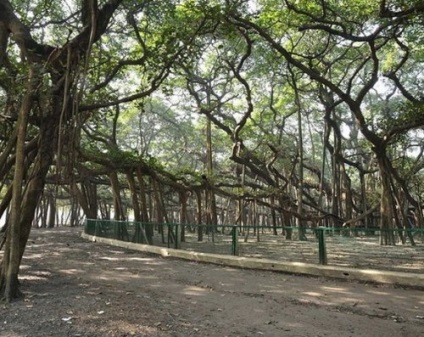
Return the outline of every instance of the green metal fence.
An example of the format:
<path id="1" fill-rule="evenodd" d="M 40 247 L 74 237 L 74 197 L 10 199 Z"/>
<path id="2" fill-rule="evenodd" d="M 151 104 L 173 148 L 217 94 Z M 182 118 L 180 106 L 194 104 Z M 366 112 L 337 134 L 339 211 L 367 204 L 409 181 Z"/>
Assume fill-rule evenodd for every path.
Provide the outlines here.
<path id="1" fill-rule="evenodd" d="M 378 264 L 405 271 L 409 271 L 421 268 L 420 272 L 424 272 L 424 265 L 422 261 L 424 256 L 424 229 L 397 229 L 385 230 L 398 242 L 407 241 L 406 245 L 382 246 L 379 241 L 380 228 L 333 228 L 323 227 L 313 228 L 254 226 L 223 226 L 166 224 L 105 220 L 97 220 L 87 219 L 85 225 L 85 233 L 97 236 L 144 244 L 209 253 L 281 260 L 300 262 L 351 266 L 356 267 L 373 267 L 378 269 Z"/>

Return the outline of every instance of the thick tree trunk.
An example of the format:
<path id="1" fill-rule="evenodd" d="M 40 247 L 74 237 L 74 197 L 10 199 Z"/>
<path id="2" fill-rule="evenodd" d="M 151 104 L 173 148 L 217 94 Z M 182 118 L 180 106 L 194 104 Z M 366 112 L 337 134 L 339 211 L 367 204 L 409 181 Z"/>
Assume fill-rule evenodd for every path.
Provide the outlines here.
<path id="1" fill-rule="evenodd" d="M 217 214 L 216 199 L 212 184 L 213 176 L 213 157 L 212 134 L 212 128 L 211 121 L 208 117 L 207 121 L 206 134 L 207 141 L 206 144 L 206 163 L 207 177 L 206 181 L 207 197 L 207 217 L 208 229 L 212 234 L 212 238 L 214 238 L 214 234 L 217 229 L 218 220 Z M 209 91 L 207 96 L 208 100 L 208 104 L 210 104 L 210 95 Z"/>
<path id="2" fill-rule="evenodd" d="M 140 205 L 138 199 L 138 195 L 134 175 L 135 174 L 131 171 L 127 173 L 127 178 L 128 184 L 130 191 L 133 209 L 134 212 L 135 228 L 134 234 L 132 240 L 133 242 L 142 243 L 146 243 L 147 241 L 146 235 L 144 227 L 144 224 L 142 224 L 142 215 Z"/>
<path id="3" fill-rule="evenodd" d="M 386 158 L 385 154 L 377 154 L 380 174 L 381 184 L 381 191 L 380 214 L 380 245 L 396 245 L 394 231 L 395 227 L 394 224 L 395 210 L 393 207 L 394 203 L 393 196 L 390 183 L 390 174 L 386 168 Z"/>
<path id="4" fill-rule="evenodd" d="M 141 204 L 140 208 L 141 214 L 141 220 L 145 225 L 145 229 L 147 240 L 149 244 L 153 244 L 153 240 L 154 230 L 153 224 L 151 224 L 150 216 L 151 212 L 151 205 L 149 208 L 146 193 L 146 188 L 145 183 L 141 169 L 137 169 L 136 173 L 137 175 L 137 179 L 140 190 L 140 200 Z M 149 213 L 150 210 L 150 215 Z"/>
<path id="5" fill-rule="evenodd" d="M 29 74 L 27 90 L 22 103 L 17 122 L 17 137 L 15 155 L 15 160 L 14 177 L 12 190 L 11 211 L 9 226 L 7 233 L 7 238 L 5 251 L 0 278 L 0 291 L 5 300 L 9 302 L 13 299 L 19 297 L 20 293 L 18 285 L 18 276 L 21 252 L 20 251 L 21 227 L 20 220 L 22 208 L 22 195 L 25 164 L 25 145 L 28 117 L 31 110 L 33 99 L 33 87 L 35 82 L 33 69 L 30 69 Z"/>
<path id="6" fill-rule="evenodd" d="M 141 222 L 142 218 L 141 214 L 141 210 L 138 199 L 138 195 L 135 181 L 134 176 L 132 171 L 131 171 L 126 174 L 129 188 L 131 196 L 133 210 L 134 212 L 134 220 L 137 222 Z"/>
<path id="7" fill-rule="evenodd" d="M 84 212 L 87 219 L 96 219 L 98 210 L 97 194 L 97 190 L 96 185 L 91 183 L 88 179 L 81 183 L 81 188 L 79 188 L 76 182 L 72 182 L 71 188 L 70 190 L 72 195 Z"/>
<path id="8" fill-rule="evenodd" d="M 88 10 L 93 20 L 83 24 L 84 28 L 70 41 L 65 42 L 70 48 L 57 48 L 37 43 L 31 35 L 31 30 L 22 23 L 8 0 L 0 0 L 0 28 L 1 32 L 0 47 L 0 66 L 4 66 L 8 61 L 7 57 L 8 45 L 17 46 L 22 56 L 22 63 L 26 62 L 27 68 L 42 69 L 44 79 L 46 74 L 50 74 L 49 81 L 40 81 L 40 85 L 30 87 L 26 94 L 19 117 L 17 141 L 16 149 L 15 172 L 12 202 L 12 215 L 10 221 L 0 275 L 0 296 L 9 301 L 19 293 L 17 279 L 19 267 L 29 235 L 36 208 L 43 191 L 47 173 L 53 161 L 53 157 L 57 144 L 57 130 L 62 119 L 63 123 L 70 118 L 68 102 L 73 83 L 69 82 L 69 77 L 78 66 L 82 55 L 86 55 L 92 44 L 98 40 L 106 30 L 110 19 L 122 0 L 110 0 L 100 9 L 90 1 L 83 2 L 84 10 Z M 22 122 L 22 117 L 27 116 L 32 109 L 35 125 L 39 130 L 39 134 L 35 158 L 23 186 L 23 172 L 19 171 L 23 169 L 25 133 L 26 122 Z M 33 107 L 31 103 L 34 95 L 38 96 L 38 103 Z M 0 159 L 6 158 L 9 154 L 4 153 Z M 10 148 L 15 140 L 11 140 L 8 144 Z M 15 43 L 9 43 L 9 36 Z M 23 63 L 21 69 L 27 69 Z M 22 190 L 26 191 L 21 198 Z M 51 85 L 46 84 L 51 81 Z M 89 29 L 85 28 L 90 25 Z"/>
<path id="9" fill-rule="evenodd" d="M 124 240 L 129 241 L 129 236 L 127 228 L 126 223 L 117 221 L 125 221 L 126 219 L 125 213 L 121 197 L 118 176 L 116 172 L 111 172 L 109 176 L 111 184 L 113 198 L 114 212 L 114 220 L 116 220 L 115 227 L 115 238 L 119 240 Z"/>
<path id="10" fill-rule="evenodd" d="M 19 267 L 22 257 L 24 253 L 27 241 L 30 233 L 32 221 L 40 198 L 43 192 L 47 173 L 52 163 L 56 140 L 58 120 L 53 118 L 46 119 L 40 129 L 40 134 L 38 148 L 38 153 L 36 157 L 30 174 L 28 178 L 23 197 L 20 206 L 20 211 L 18 219 L 19 229 L 19 234 L 18 241 L 11 242 L 9 233 L 4 250 L 4 254 L 0 276 L 0 287 L 1 295 L 9 300 L 20 294 L 17 288 L 15 293 L 5 293 L 7 277 L 13 277 L 9 282 L 17 282 L 17 275 L 7 273 L 8 268 L 10 268 L 11 258 L 12 244 L 14 244 L 13 248 L 19 251 L 17 263 L 13 268 Z M 15 259 L 12 263 L 16 263 Z"/>
<path id="11" fill-rule="evenodd" d="M 298 145 L 298 153 L 299 157 L 298 170 L 298 186 L 296 190 L 297 194 L 297 212 L 300 216 L 296 218 L 296 226 L 298 229 L 298 236 L 299 240 L 303 241 L 307 240 L 305 233 L 303 215 L 304 215 L 303 202 L 304 177 L 304 169 L 303 165 L 304 161 L 303 145 L 302 126 L 302 122 L 300 109 L 299 107 L 298 116 L 298 138 L 299 136 Z"/>
<path id="12" fill-rule="evenodd" d="M 113 200 L 114 210 L 114 219 L 117 220 L 125 220 L 125 214 L 124 210 L 120 193 L 120 189 L 118 177 L 116 172 L 112 172 L 109 176 L 109 177 L 111 184 Z"/>

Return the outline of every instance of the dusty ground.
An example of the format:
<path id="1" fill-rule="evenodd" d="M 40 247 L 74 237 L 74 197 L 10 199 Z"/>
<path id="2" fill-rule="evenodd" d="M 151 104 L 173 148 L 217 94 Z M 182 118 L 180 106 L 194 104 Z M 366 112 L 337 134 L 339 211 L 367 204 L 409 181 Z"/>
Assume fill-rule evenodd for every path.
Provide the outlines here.
<path id="1" fill-rule="evenodd" d="M 424 291 L 295 276 L 270 272 L 243 270 L 157 257 L 82 240 L 79 236 L 79 229 L 34 230 L 22 265 L 21 280 L 25 299 L 11 304 L 0 304 L 0 337 L 91 336 L 95 337 L 212 336 L 222 337 L 227 336 L 337 336 L 372 337 L 408 336 L 415 337 L 424 335 Z"/>

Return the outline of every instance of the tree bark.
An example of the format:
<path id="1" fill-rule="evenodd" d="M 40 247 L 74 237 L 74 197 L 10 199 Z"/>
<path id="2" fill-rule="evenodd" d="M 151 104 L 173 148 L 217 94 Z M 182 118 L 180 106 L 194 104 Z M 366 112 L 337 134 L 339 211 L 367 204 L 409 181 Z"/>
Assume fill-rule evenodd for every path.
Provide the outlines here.
<path id="1" fill-rule="evenodd" d="M 386 157 L 384 153 L 377 153 L 381 184 L 381 191 L 380 214 L 380 245 L 395 245 L 394 227 L 393 223 L 394 221 L 395 211 L 393 207 L 393 197 L 390 185 L 390 178 L 389 174 L 386 169 Z"/>
<path id="2" fill-rule="evenodd" d="M 20 245 L 21 229 L 20 220 L 22 201 L 22 194 L 24 174 L 25 152 L 25 145 L 28 117 L 31 110 L 33 99 L 33 93 L 35 81 L 34 76 L 34 70 L 30 68 L 27 88 L 19 114 L 17 124 L 17 137 L 15 155 L 15 164 L 13 186 L 12 193 L 10 225 L 8 229 L 8 236 L 5 249 L 7 253 L 3 262 L 0 281 L 0 291 L 3 295 L 4 299 L 8 302 L 20 296 L 20 292 L 18 286 L 18 276 L 20 261 Z"/>
<path id="3" fill-rule="evenodd" d="M 18 132 L 16 149 L 15 170 L 12 203 L 12 213 L 0 274 L 0 295 L 9 301 L 19 294 L 17 278 L 20 263 L 23 256 L 38 202 L 43 192 L 47 173 L 53 161 L 53 157 L 57 146 L 57 132 L 61 123 L 71 118 L 69 103 L 70 94 L 74 90 L 69 86 L 65 88 L 66 77 L 79 67 L 83 56 L 87 56 L 86 52 L 94 42 L 98 40 L 106 30 L 110 19 L 122 0 L 110 0 L 103 5 L 102 9 L 94 8 L 91 1 L 84 2 L 84 6 L 90 6 L 93 19 L 90 24 L 84 27 L 74 39 L 66 42 L 66 48 L 57 48 L 37 43 L 31 35 L 30 29 L 22 23 L 14 11 L 12 6 L 8 0 L 0 0 L 0 67 L 7 66 L 7 50 L 9 43 L 9 37 L 13 39 L 20 50 L 23 62 L 27 64 L 29 69 L 42 69 L 46 72 L 42 75 L 50 75 L 49 81 L 40 81 L 36 93 L 31 86 L 24 96 L 22 108 L 19 114 Z M 23 170 L 24 165 L 25 130 L 26 124 L 21 121 L 32 109 L 35 119 L 34 126 L 38 127 L 37 148 L 34 152 L 35 156 L 31 169 L 28 173 L 23 187 Z M 32 97 L 37 94 L 46 104 L 31 105 Z M 74 61 L 71 63 L 67 62 L 68 58 Z"/>

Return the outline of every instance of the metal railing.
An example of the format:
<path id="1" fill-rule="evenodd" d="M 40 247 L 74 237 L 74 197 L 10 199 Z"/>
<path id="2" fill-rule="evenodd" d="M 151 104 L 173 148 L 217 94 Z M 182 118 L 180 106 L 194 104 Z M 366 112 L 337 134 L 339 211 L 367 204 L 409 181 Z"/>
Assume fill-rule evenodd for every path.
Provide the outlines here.
<path id="1" fill-rule="evenodd" d="M 285 227 L 220 225 L 216 226 L 208 225 L 195 225 L 172 223 L 146 223 L 126 221 L 102 220 L 87 219 L 84 230 L 86 234 L 132 242 L 202 252 L 259 258 L 264 258 L 321 264 L 346 265 L 357 267 L 373 267 L 378 262 L 382 268 L 387 267 L 393 268 L 393 260 L 398 261 L 400 270 L 408 271 L 405 265 L 410 264 L 412 269 L 417 268 L 424 255 L 424 229 L 387 229 L 354 227 L 350 228 L 308 227 Z M 380 235 L 381 231 L 386 232 L 398 242 L 407 240 L 409 244 L 393 246 L 380 246 Z M 417 244 L 412 246 L 412 242 Z"/>

